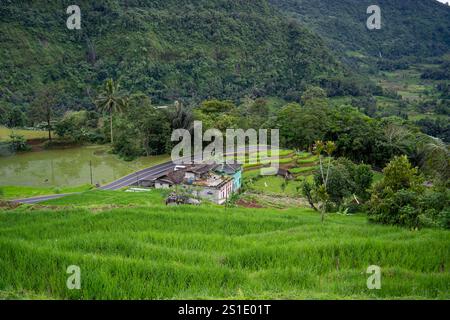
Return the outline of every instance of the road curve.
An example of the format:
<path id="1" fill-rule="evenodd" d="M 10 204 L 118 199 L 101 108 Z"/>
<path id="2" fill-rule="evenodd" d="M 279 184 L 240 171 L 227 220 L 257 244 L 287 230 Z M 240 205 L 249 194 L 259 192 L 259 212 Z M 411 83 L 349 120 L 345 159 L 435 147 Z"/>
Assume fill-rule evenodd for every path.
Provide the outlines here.
<path id="1" fill-rule="evenodd" d="M 143 180 L 149 180 L 155 177 L 160 174 L 165 172 L 175 167 L 175 165 L 170 161 L 158 165 L 135 172 L 117 180 L 104 186 L 100 187 L 101 190 L 117 190 L 131 185 Z"/>

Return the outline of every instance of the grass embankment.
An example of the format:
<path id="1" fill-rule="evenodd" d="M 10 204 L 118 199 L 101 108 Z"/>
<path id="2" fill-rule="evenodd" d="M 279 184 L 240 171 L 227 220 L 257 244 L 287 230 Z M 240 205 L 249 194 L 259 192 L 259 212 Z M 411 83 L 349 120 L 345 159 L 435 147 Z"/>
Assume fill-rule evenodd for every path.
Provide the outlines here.
<path id="1" fill-rule="evenodd" d="M 82 186 L 70 187 L 39 187 L 17 186 L 0 186 L 0 200 L 9 200 L 27 198 L 49 195 L 71 193 L 88 191 L 94 187 L 90 185 L 80 185 Z"/>
<path id="2" fill-rule="evenodd" d="M 227 208 L 212 206 L 188 207 L 166 207 L 162 204 L 163 196 L 156 191 L 139 194 L 120 192 L 91 191 L 82 195 L 76 195 L 48 202 L 43 206 L 26 206 L 0 213 L 0 297 L 38 297 L 78 299 L 155 298 L 171 299 L 182 298 L 427 298 L 449 299 L 450 235 L 448 231 L 427 229 L 419 231 L 368 224 L 364 216 L 330 215 L 322 225 L 319 215 L 307 209 L 274 210 L 262 209 Z M 367 266 L 380 265 L 382 272 L 382 290 L 367 290 Z M 68 290 L 66 268 L 71 265 L 78 265 L 81 269 L 81 290 Z"/>

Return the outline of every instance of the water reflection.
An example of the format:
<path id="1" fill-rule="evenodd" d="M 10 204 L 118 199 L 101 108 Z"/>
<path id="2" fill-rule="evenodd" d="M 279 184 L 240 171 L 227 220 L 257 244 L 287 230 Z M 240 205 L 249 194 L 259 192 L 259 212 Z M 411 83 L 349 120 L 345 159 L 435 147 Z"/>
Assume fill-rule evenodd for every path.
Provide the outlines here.
<path id="1" fill-rule="evenodd" d="M 93 184 L 98 183 L 102 185 L 120 178 L 136 170 L 169 160 L 166 156 L 145 157 L 132 162 L 126 162 L 120 159 L 116 156 L 108 153 L 108 147 L 104 146 L 89 146 L 77 148 L 41 151 L 13 155 L 4 157 L 0 157 L 0 185 L 54 186 L 73 186 L 91 183 L 90 166 L 92 162 Z"/>

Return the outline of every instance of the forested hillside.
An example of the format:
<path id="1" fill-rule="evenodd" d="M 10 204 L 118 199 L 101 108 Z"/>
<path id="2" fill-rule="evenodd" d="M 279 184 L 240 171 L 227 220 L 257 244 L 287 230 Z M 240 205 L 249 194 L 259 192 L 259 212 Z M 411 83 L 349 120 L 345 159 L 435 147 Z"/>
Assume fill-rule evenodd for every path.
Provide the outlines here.
<path id="1" fill-rule="evenodd" d="M 0 101 L 4 104 L 24 106 L 28 104 L 39 87 L 43 85 L 58 84 L 62 96 L 59 103 L 75 109 L 79 106 L 92 107 L 93 90 L 108 77 L 119 79 L 125 89 L 135 92 L 140 91 L 158 102 L 180 99 L 199 101 L 210 97 L 234 99 L 248 95 L 260 96 L 273 95 L 282 96 L 293 95 L 304 89 L 306 83 L 332 82 L 347 78 L 343 69 L 318 38 L 296 22 L 288 21 L 266 1 L 190 0 L 186 1 L 170 0 L 141 1 L 137 0 L 78 1 L 82 15 L 82 30 L 68 30 L 66 8 L 73 3 L 69 1 L 3 1 L 0 10 Z"/>
<path id="2" fill-rule="evenodd" d="M 380 0 L 376 1 L 364 0 L 270 0 L 271 4 L 319 34 L 325 39 L 329 46 L 347 58 L 360 58 L 366 56 L 365 62 L 370 62 L 374 60 L 379 63 L 389 64 L 389 60 L 402 60 L 408 57 L 416 59 L 426 57 L 441 55 L 450 51 L 450 6 L 431 0 Z M 371 16 L 365 12 L 370 5 L 378 5 L 381 9 L 381 30 L 368 30 L 366 26 L 367 17 Z"/>

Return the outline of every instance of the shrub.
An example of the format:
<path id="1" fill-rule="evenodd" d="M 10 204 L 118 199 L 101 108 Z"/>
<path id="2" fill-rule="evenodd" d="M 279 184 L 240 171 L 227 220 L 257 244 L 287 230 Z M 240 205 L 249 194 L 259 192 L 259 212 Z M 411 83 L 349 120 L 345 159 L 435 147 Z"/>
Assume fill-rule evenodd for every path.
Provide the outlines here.
<path id="1" fill-rule="evenodd" d="M 9 148 L 11 152 L 24 151 L 28 151 L 32 148 L 27 144 L 27 142 L 24 136 L 15 134 L 10 134 Z"/>
<path id="2" fill-rule="evenodd" d="M 120 135 L 122 136 L 118 136 L 114 142 L 113 147 L 113 152 L 120 155 L 125 161 L 131 161 L 138 157 L 139 156 L 143 155 L 143 151 L 136 143 L 132 143 L 125 135 Z"/>
<path id="3" fill-rule="evenodd" d="M 403 156 L 395 157 L 386 167 L 383 171 L 384 175 L 384 185 L 390 187 L 392 190 L 397 191 L 401 189 L 404 189 L 416 187 L 422 183 L 421 179 L 418 174 L 418 169 L 413 167 L 412 166 L 407 157 L 404 154 Z"/>
<path id="4" fill-rule="evenodd" d="M 367 190 L 370 188 L 373 178 L 373 173 L 370 166 L 362 164 L 361 165 L 355 164 L 351 161 L 345 158 L 340 158 L 332 162 L 330 169 L 327 188 L 327 193 L 331 203 L 336 209 L 345 205 L 344 202 L 349 204 L 355 201 L 356 205 L 355 195 L 360 203 L 369 199 L 369 194 Z M 322 182 L 322 177 L 320 172 L 316 172 L 314 179 L 316 188 L 318 188 Z"/>
<path id="5" fill-rule="evenodd" d="M 448 208 L 447 208 L 444 210 L 438 215 L 437 220 L 440 226 L 446 229 L 450 229 L 450 209 Z"/>
<path id="6" fill-rule="evenodd" d="M 78 143 L 87 142 L 99 143 L 106 141 L 105 135 L 97 127 L 99 116 L 96 112 L 80 111 L 77 112 L 73 111 L 66 113 L 61 121 L 58 122 L 55 126 L 55 133 L 60 137 L 66 140 Z"/>
<path id="7" fill-rule="evenodd" d="M 426 226 L 441 227 L 448 228 L 449 218 L 449 207 L 450 191 L 446 188 L 442 186 L 436 186 L 426 189 L 422 184 L 422 179 L 418 173 L 417 169 L 412 167 L 409 161 L 404 155 L 393 159 L 383 171 L 386 176 L 381 180 L 375 184 L 368 207 L 369 219 L 374 222 L 410 227 L 415 228 Z"/>

